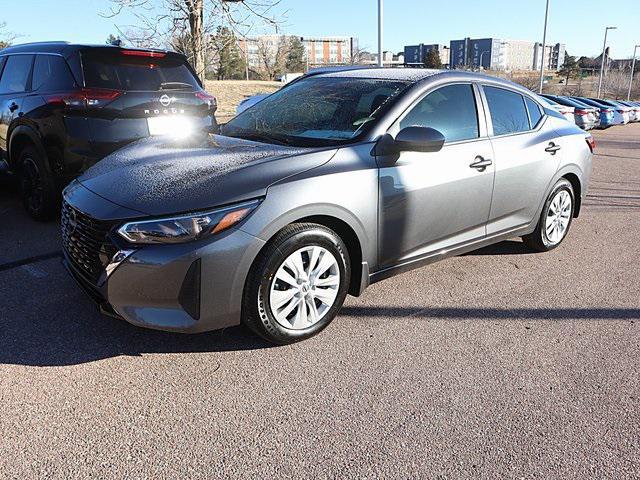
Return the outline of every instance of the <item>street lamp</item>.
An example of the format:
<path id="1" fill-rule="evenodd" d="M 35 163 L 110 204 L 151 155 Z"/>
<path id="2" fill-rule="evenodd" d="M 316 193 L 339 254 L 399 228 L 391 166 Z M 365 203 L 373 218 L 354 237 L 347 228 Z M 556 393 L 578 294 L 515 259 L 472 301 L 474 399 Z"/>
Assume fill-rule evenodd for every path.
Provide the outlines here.
<path id="1" fill-rule="evenodd" d="M 635 45 L 634 47 L 634 51 L 631 69 L 631 73 L 630 77 L 628 93 L 627 97 L 627 101 L 630 101 L 633 79 L 635 65 L 636 57 L 636 51 L 639 46 L 640 48 L 640 45 Z"/>
<path id="2" fill-rule="evenodd" d="M 479 67 L 484 69 L 482 59 L 484 54 L 489 53 L 489 52 L 490 51 L 486 50 L 482 52 L 481 52 L 479 60 Z M 489 68 L 491 66 L 490 64 Z M 491 62 L 490 63 L 491 65 Z"/>
<path id="3" fill-rule="evenodd" d="M 541 56 L 540 78 L 539 81 L 539 93 L 541 94 L 543 89 L 544 75 L 545 52 L 546 46 L 546 38 L 548 18 L 549 8 L 549 0 L 547 0 L 546 3 L 545 18 L 544 22 L 543 37 Z"/>
<path id="4" fill-rule="evenodd" d="M 618 28 L 614 26 L 615 27 L 606 27 L 605 30 L 604 40 L 603 45 L 602 58 L 600 74 L 597 95 L 599 99 L 601 95 L 601 90 L 603 78 L 605 61 L 606 51 L 606 46 L 607 34 L 609 30 L 613 30 Z"/>
<path id="5" fill-rule="evenodd" d="M 383 68 L 383 0 L 378 0 L 378 66 Z"/>

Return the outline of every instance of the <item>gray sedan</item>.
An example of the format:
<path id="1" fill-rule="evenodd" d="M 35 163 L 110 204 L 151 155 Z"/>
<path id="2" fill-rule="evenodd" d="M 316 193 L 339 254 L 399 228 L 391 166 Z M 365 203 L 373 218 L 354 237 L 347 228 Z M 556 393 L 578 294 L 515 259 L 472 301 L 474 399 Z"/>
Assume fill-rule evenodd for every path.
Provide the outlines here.
<path id="1" fill-rule="evenodd" d="M 181 332 L 200 332 L 243 323 L 264 338 L 281 345 L 307 338 L 324 329 L 337 315 L 347 294 L 360 295 L 369 284 L 423 265 L 512 237 L 521 237 L 530 248 L 543 252 L 557 247 L 566 236 L 586 194 L 594 145 L 590 136 L 546 106 L 531 92 L 505 80 L 465 72 L 374 68 L 312 74 L 291 83 L 234 118 L 216 135 L 144 139 L 99 162 L 65 190 L 62 219 L 65 263 L 73 276 L 104 312 L 139 326 Z"/>

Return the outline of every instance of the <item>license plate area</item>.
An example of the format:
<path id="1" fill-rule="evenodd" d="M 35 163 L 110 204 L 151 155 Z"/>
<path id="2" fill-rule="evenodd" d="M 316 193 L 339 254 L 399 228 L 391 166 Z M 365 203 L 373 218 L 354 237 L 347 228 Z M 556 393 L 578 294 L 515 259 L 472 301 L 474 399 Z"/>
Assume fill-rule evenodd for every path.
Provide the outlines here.
<path id="1" fill-rule="evenodd" d="M 184 116 L 173 115 L 169 116 L 147 117 L 147 123 L 150 136 L 162 136 L 166 135 L 179 136 L 183 136 L 193 131 L 194 129 L 194 119 L 190 117 Z"/>

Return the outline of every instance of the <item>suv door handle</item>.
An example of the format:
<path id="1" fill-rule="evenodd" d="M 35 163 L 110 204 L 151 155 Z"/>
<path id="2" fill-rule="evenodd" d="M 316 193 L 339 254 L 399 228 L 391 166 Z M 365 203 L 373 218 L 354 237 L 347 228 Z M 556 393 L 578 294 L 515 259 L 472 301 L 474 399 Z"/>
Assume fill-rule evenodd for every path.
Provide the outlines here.
<path id="1" fill-rule="evenodd" d="M 469 165 L 470 168 L 474 168 L 481 172 L 483 172 L 488 166 L 492 165 L 492 160 L 490 159 L 486 159 L 481 156 L 477 156 L 474 162 Z"/>
<path id="2" fill-rule="evenodd" d="M 546 149 L 544 150 L 552 155 L 555 155 L 557 151 L 561 149 L 561 147 L 553 142 L 550 142 L 548 147 L 544 148 Z"/>
<path id="3" fill-rule="evenodd" d="M 17 103 L 13 102 L 9 105 L 9 109 L 12 113 L 13 112 L 19 108 L 19 105 Z"/>

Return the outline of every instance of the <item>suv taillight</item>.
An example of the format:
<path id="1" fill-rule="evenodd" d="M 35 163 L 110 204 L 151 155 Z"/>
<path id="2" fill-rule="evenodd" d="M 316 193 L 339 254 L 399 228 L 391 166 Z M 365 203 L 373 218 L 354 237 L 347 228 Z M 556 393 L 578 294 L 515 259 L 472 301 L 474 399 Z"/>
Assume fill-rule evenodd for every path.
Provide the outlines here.
<path id="1" fill-rule="evenodd" d="M 589 112 L 586 110 L 580 109 L 576 109 L 575 112 L 575 114 L 580 115 L 587 115 Z"/>
<path id="2" fill-rule="evenodd" d="M 203 90 L 202 90 L 195 92 L 195 96 L 201 100 L 202 100 L 208 104 L 209 108 L 210 109 L 215 109 L 217 106 L 217 101 L 215 97 L 207 92 Z"/>
<path id="3" fill-rule="evenodd" d="M 594 153 L 595 147 L 596 149 L 596 144 L 595 140 L 592 135 L 588 135 L 585 139 L 590 149 L 591 153 Z"/>
<path id="4" fill-rule="evenodd" d="M 58 104 L 66 107 L 73 108 L 101 107 L 109 103 L 114 100 L 123 93 L 118 90 L 104 89 L 88 88 L 84 88 L 73 92 L 53 94 L 45 97 L 48 104 Z"/>

